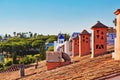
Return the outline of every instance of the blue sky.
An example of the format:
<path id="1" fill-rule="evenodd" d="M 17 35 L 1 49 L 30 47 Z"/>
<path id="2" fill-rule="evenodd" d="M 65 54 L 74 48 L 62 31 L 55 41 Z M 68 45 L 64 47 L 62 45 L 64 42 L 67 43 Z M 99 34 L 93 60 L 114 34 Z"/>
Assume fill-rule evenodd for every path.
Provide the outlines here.
<path id="1" fill-rule="evenodd" d="M 58 34 L 59 32 L 72 34 L 74 32 L 80 32 L 84 29 L 87 29 L 90 33 L 91 31 L 90 29 L 92 25 L 96 24 L 96 23 L 98 20 L 102 22 L 104 24 L 108 26 L 114 27 L 114 25 L 112 22 L 115 17 L 116 17 L 113 13 L 116 9 L 120 8 L 120 0 L 0 0 L 0 34 L 5 34 L 5 33 L 9 34 L 13 34 L 13 32 L 28 32 L 30 31 L 34 33 L 45 34 L 45 35 L 50 34 Z"/>

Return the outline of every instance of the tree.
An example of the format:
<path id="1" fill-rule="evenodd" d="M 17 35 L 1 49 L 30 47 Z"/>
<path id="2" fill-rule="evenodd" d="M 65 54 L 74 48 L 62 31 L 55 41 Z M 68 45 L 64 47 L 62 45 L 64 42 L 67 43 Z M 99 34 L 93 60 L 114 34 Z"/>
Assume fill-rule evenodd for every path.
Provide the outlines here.
<path id="1" fill-rule="evenodd" d="M 16 32 L 13 32 L 15 38 L 16 35 Z"/>
<path id="2" fill-rule="evenodd" d="M 38 35 L 37 38 L 41 40 L 45 41 L 50 37 L 48 36 Z"/>
<path id="3" fill-rule="evenodd" d="M 57 39 L 54 38 L 51 38 L 51 37 L 47 39 L 46 42 L 53 42 Z"/>
<path id="4" fill-rule="evenodd" d="M 61 34 L 64 36 L 66 42 L 67 39 L 68 41 L 70 36 L 70 35 L 66 33 L 63 33 L 65 34 Z"/>
<path id="5" fill-rule="evenodd" d="M 2 41 L 2 36 L 0 36 L 0 41 Z"/>
<path id="6" fill-rule="evenodd" d="M 0 42 L 0 52 L 6 51 L 4 52 L 11 54 L 14 62 L 12 63 L 16 63 L 16 59 L 18 59 L 17 56 L 21 56 L 22 57 L 27 54 L 31 54 L 38 53 L 40 54 L 40 59 L 43 60 L 44 60 L 46 56 L 44 55 L 46 55 L 45 52 L 45 42 L 54 42 L 52 41 L 57 40 L 57 35 L 41 35 L 43 34 L 39 35 L 38 33 L 37 37 L 34 38 L 32 33 L 30 31 L 29 34 L 32 34 L 31 37 L 27 38 L 23 35 L 26 35 L 26 32 L 22 33 L 20 32 L 16 34 L 18 36 L 16 37 L 10 37 L 4 42 Z M 49 50 L 52 51 L 53 49 L 53 47 L 50 47 Z M 6 36 L 7 37 L 8 37 L 7 33 Z"/>
<path id="7" fill-rule="evenodd" d="M 40 44 L 41 44 L 42 40 L 34 40 L 36 41 L 32 42 L 32 47 L 37 48 L 39 48 Z"/>
<path id="8" fill-rule="evenodd" d="M 37 48 L 35 49 L 39 48 L 40 50 L 40 59 L 43 60 L 44 60 L 46 56 L 45 51 L 45 42 L 42 40 L 37 40 L 32 43 L 32 47 Z"/>
<path id="9" fill-rule="evenodd" d="M 53 46 L 49 46 L 51 47 L 48 47 L 48 51 L 54 51 L 54 47 Z"/>
<path id="10" fill-rule="evenodd" d="M 8 37 L 11 38 L 11 35 L 9 33 Z"/>
<path id="11" fill-rule="evenodd" d="M 30 37 L 33 37 L 33 35 L 34 34 L 30 33 Z"/>
<path id="12" fill-rule="evenodd" d="M 6 33 L 4 38 L 8 38 L 8 35 Z"/>
<path id="13" fill-rule="evenodd" d="M 45 47 L 45 43 L 43 42 L 41 42 L 40 47 L 40 58 L 41 60 L 45 60 L 46 58 Z"/>
<path id="14" fill-rule="evenodd" d="M 34 33 L 34 38 L 38 37 L 37 36 L 37 33 Z"/>

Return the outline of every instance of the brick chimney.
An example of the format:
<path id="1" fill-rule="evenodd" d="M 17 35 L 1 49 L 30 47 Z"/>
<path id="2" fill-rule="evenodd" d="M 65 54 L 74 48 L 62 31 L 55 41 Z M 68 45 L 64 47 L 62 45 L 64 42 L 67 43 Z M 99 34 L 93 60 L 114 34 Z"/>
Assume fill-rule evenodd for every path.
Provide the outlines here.
<path id="1" fill-rule="evenodd" d="M 99 21 L 95 24 L 95 25 L 91 27 L 92 31 L 92 53 L 91 58 L 101 55 L 106 53 L 107 49 L 107 45 L 106 36 L 107 30 L 107 26 L 103 24 Z"/>
<path id="2" fill-rule="evenodd" d="M 72 56 L 76 56 L 79 55 L 79 37 L 78 36 L 72 39 Z"/>
<path id="3" fill-rule="evenodd" d="M 46 54 L 46 60 L 47 70 L 51 70 L 56 68 L 59 67 L 69 64 L 70 64 L 70 60 L 71 61 L 69 56 L 67 54 L 60 52 L 47 51 Z M 64 59 L 64 62 L 61 60 Z"/>
<path id="4" fill-rule="evenodd" d="M 89 33 L 85 30 L 83 30 L 79 35 L 79 55 L 80 57 L 85 55 L 90 54 L 90 33 Z"/>

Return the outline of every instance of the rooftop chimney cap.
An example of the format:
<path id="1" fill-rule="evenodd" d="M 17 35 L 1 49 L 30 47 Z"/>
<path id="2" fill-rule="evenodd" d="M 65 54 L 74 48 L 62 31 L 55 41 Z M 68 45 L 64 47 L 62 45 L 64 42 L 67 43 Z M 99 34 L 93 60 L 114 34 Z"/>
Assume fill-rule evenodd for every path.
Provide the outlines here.
<path id="1" fill-rule="evenodd" d="M 79 34 L 82 35 L 80 34 L 85 34 L 90 35 L 90 33 L 86 30 L 85 29 Z"/>
<path id="2" fill-rule="evenodd" d="M 97 23 L 100 23 L 100 21 L 97 21 Z"/>

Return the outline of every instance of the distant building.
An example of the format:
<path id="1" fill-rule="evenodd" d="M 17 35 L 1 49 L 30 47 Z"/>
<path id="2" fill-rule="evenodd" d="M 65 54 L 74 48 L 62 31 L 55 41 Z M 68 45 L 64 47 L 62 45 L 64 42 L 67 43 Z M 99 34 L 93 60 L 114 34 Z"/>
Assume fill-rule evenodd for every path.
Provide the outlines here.
<path id="1" fill-rule="evenodd" d="M 74 38 L 78 37 L 78 34 L 81 32 L 75 32 L 70 36 L 69 41 L 73 39 Z"/>
<path id="2" fill-rule="evenodd" d="M 107 45 L 114 45 L 114 43 L 116 36 L 116 30 L 114 28 L 110 27 L 107 29 Z"/>
<path id="3" fill-rule="evenodd" d="M 64 44 L 64 52 L 70 56 L 72 56 L 72 42 L 70 41 L 65 41 Z"/>
<path id="4" fill-rule="evenodd" d="M 50 42 L 46 42 L 48 43 L 45 43 L 45 50 L 48 50 L 49 47 L 54 46 L 54 43 Z"/>
<path id="5" fill-rule="evenodd" d="M 58 48 L 59 50 L 61 46 L 64 45 L 64 38 L 62 34 L 60 33 L 59 33 L 57 41 L 54 41 L 54 51 L 58 51 Z"/>
<path id="6" fill-rule="evenodd" d="M 3 38 L 1 41 L 3 42 L 7 41 L 7 38 Z"/>
<path id="7" fill-rule="evenodd" d="M 70 55 L 74 56 L 79 55 L 79 37 L 78 36 L 79 32 L 75 32 L 70 36 L 69 41 L 69 47 L 70 45 L 69 49 Z"/>
<path id="8" fill-rule="evenodd" d="M 69 55 L 70 57 L 72 54 L 72 39 L 76 37 L 78 37 L 76 36 L 80 33 L 73 33 L 69 40 L 70 41 L 64 41 L 64 38 L 62 34 L 60 33 L 58 36 L 58 37 L 57 41 L 54 41 L 54 51 L 61 51 Z"/>

